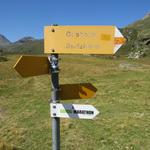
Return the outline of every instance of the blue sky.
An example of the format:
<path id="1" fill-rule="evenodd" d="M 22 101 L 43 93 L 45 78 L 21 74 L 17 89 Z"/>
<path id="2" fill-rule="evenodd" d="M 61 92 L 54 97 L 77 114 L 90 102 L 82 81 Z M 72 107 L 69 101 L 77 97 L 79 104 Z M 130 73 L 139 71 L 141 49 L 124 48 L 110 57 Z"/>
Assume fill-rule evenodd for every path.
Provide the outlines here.
<path id="1" fill-rule="evenodd" d="M 0 0 L 0 33 L 6 36 L 10 41 L 15 41 L 25 36 L 32 36 L 36 38 L 43 38 L 43 27 L 46 25 L 56 24 L 63 25 L 115 25 L 119 27 L 123 27 L 143 17 L 146 13 L 150 12 L 150 0 Z"/>

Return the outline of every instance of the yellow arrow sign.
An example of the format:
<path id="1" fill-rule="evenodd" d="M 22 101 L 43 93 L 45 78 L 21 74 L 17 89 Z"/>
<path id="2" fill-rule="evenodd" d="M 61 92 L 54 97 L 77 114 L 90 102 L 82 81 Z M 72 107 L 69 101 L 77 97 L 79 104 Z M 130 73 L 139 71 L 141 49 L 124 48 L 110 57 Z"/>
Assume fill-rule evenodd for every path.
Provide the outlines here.
<path id="1" fill-rule="evenodd" d="M 44 56 L 46 57 L 36 56 L 21 56 L 18 60 L 16 64 L 15 64 L 13 68 L 23 77 L 27 77 L 41 75 L 50 73 L 49 72 L 49 64 L 48 57 Z"/>
<path id="2" fill-rule="evenodd" d="M 92 84 L 88 83 L 82 83 L 78 84 L 66 84 L 60 85 L 60 94 L 59 92 L 60 96 L 59 94 L 61 100 L 65 100 L 78 99 L 85 99 L 92 98 L 95 94 L 97 90 Z"/>
<path id="3" fill-rule="evenodd" d="M 46 28 L 45 26 L 44 37 L 44 52 L 47 53 L 62 53 L 81 54 L 113 54 L 124 44 L 126 40 L 118 29 L 114 26 L 47 26 Z"/>

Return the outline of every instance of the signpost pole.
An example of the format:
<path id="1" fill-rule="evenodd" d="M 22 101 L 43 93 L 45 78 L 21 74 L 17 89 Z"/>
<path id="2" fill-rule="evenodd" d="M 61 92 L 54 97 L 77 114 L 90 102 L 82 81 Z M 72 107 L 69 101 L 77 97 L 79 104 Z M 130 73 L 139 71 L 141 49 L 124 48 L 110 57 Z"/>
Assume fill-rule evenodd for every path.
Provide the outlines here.
<path id="1" fill-rule="evenodd" d="M 50 65 L 51 77 L 52 94 L 51 98 L 51 102 L 54 104 L 59 103 L 59 74 L 58 59 L 58 54 L 51 54 L 51 56 L 49 56 Z M 60 118 L 56 117 L 52 117 L 52 150 L 60 150 Z M 57 114 L 53 114 L 54 116 Z"/>

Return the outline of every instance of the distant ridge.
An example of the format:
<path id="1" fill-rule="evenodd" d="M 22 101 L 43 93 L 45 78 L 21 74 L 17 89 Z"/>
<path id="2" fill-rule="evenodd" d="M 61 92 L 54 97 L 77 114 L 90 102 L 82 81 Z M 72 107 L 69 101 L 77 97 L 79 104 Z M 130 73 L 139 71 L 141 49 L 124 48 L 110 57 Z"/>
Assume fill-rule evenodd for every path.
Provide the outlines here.
<path id="1" fill-rule="evenodd" d="M 24 37 L 15 42 L 11 43 L 12 42 L 8 42 L 8 44 L 1 44 L 1 46 L 0 44 L 1 48 L 0 50 L 4 52 L 2 53 L 7 53 L 12 54 L 16 53 L 17 54 L 39 54 L 43 53 L 44 45 L 43 40 L 39 40 L 34 38 L 30 36 L 26 37 Z"/>
<path id="2" fill-rule="evenodd" d="M 25 54 L 43 54 L 44 46 L 44 44 L 43 40 L 29 40 L 25 41 L 17 42 L 11 44 L 6 47 L 5 48 L 5 53 L 10 53 Z"/>
<path id="3" fill-rule="evenodd" d="M 10 45 L 8 44 L 12 44 L 11 43 L 5 36 L 0 34 L 0 47 L 4 47 Z"/>
<path id="4" fill-rule="evenodd" d="M 37 40 L 32 37 L 28 36 L 29 37 L 24 37 L 13 43 L 14 44 L 21 44 L 32 41 L 33 41 Z"/>

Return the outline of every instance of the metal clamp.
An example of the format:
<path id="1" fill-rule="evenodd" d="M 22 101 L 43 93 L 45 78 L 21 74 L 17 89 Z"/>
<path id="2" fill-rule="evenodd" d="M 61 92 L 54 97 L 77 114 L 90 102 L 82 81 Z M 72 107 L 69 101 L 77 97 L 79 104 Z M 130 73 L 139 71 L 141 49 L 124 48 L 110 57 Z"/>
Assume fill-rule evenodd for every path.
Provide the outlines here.
<path id="1" fill-rule="evenodd" d="M 59 71 L 58 60 L 59 60 L 55 55 L 55 54 L 50 55 L 52 56 L 48 56 L 48 59 L 51 65 L 51 70 L 52 72 L 50 73 L 58 73 Z"/>

